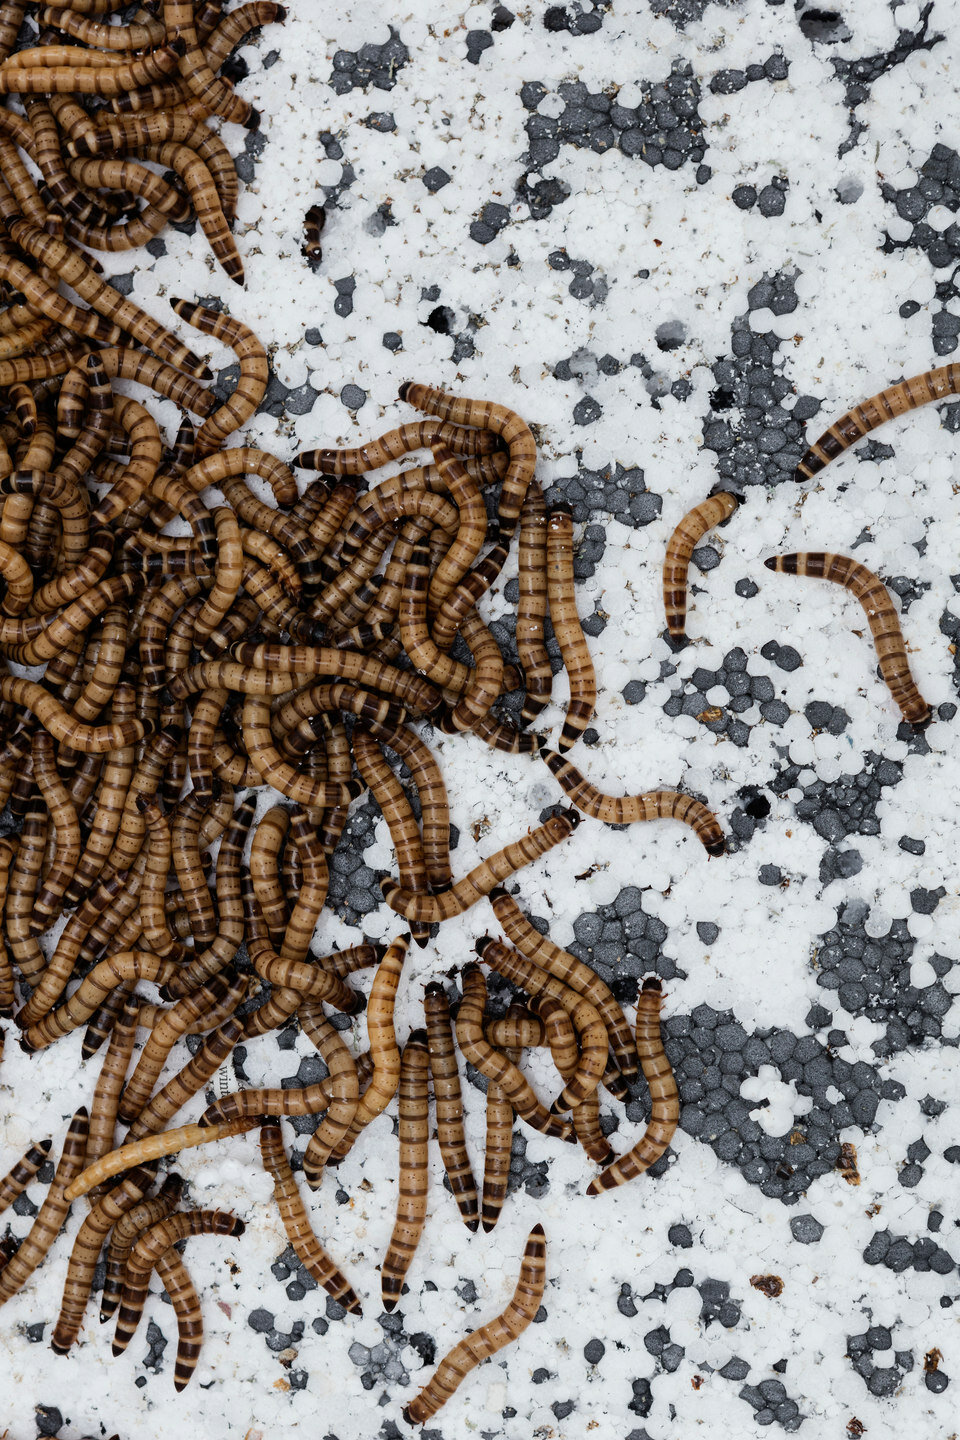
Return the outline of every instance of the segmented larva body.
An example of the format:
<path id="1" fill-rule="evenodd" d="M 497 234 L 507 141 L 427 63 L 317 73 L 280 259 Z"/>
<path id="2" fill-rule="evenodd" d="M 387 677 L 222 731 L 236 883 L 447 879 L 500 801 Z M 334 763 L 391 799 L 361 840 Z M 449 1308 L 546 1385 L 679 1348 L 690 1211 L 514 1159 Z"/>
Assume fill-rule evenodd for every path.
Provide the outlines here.
<path id="1" fill-rule="evenodd" d="M 794 478 L 799 481 L 811 478 L 845 450 L 878 426 L 909 411 L 960 392 L 960 365 L 952 363 L 907 379 L 874 395 L 844 414 L 810 446 L 797 466 Z"/>
<path id="2" fill-rule="evenodd" d="M 574 582 L 574 558 L 572 514 L 568 507 L 557 507 L 549 512 L 547 523 L 547 585 L 550 615 L 555 636 L 568 677 L 570 696 L 558 746 L 561 753 L 570 748 L 582 735 L 594 713 L 597 691 L 595 671 L 577 612 Z"/>
<path id="3" fill-rule="evenodd" d="M 518 593 L 516 631 L 516 644 L 526 689 L 520 724 L 526 725 L 536 718 L 549 702 L 552 691 L 552 668 L 544 641 L 544 623 L 548 609 L 547 576 L 547 517 L 542 489 L 535 479 L 528 488 L 521 512 L 518 557 Z"/>
<path id="4" fill-rule="evenodd" d="M 486 986 L 482 972 L 477 964 L 470 963 L 461 971 L 463 995 L 455 1022 L 457 1041 L 465 1059 L 489 1079 L 496 1082 L 519 1115 L 529 1124 L 542 1133 L 566 1140 L 574 1138 L 567 1123 L 556 1120 L 539 1101 L 532 1087 L 517 1067 L 486 1041 L 483 1032 L 483 1016 L 486 1003 Z"/>
<path id="5" fill-rule="evenodd" d="M 881 674 L 905 721 L 917 727 L 925 726 L 932 717 L 931 707 L 920 694 L 909 667 L 905 643 L 895 607 L 883 582 L 868 568 L 848 557 L 828 552 L 807 552 L 769 557 L 763 564 L 771 570 L 829 580 L 850 590 L 861 603 L 870 625 Z"/>
<path id="6" fill-rule="evenodd" d="M 332 1159 L 342 1160 L 348 1153 L 361 1130 L 384 1111 L 398 1089 L 401 1061 L 394 1025 L 395 1002 L 404 961 L 409 947 L 410 934 L 402 934 L 389 945 L 374 976 L 366 1012 L 369 1049 L 374 1068 L 368 1085 L 359 1100 L 355 1117 L 344 1138 L 332 1153 Z"/>
<path id="7" fill-rule="evenodd" d="M 412 1031 L 403 1052 L 398 1092 L 399 1106 L 399 1165 L 397 1210 L 396 1219 L 381 1270 L 382 1301 L 385 1311 L 392 1312 L 399 1300 L 405 1276 L 418 1246 L 425 1222 L 428 1184 L 428 1082 L 429 1063 L 426 1031 Z"/>
<path id="8" fill-rule="evenodd" d="M 464 1131 L 464 1109 L 448 997 L 440 983 L 432 982 L 424 990 L 424 1004 L 432 1087 L 434 1096 L 438 1144 L 450 1187 L 464 1223 L 471 1232 L 477 1231 L 479 1217 L 477 1188 L 467 1150 Z"/>
<path id="9" fill-rule="evenodd" d="M 542 995 L 532 1003 L 543 1020 L 546 1040 L 559 1073 L 564 1080 L 571 1078 L 576 1072 L 579 1061 L 579 1052 L 576 1033 L 569 1015 L 561 1003 L 550 995 Z M 607 1165 L 614 1157 L 614 1153 L 600 1127 L 599 1110 L 599 1091 L 595 1089 L 572 1108 L 571 1117 L 577 1139 L 586 1154 L 599 1165 Z"/>
<path id="10" fill-rule="evenodd" d="M 84 1170 L 68 1186 L 67 1200 L 71 1201 L 87 1193 L 105 1180 L 134 1167 L 180 1151 L 243 1133 L 256 1125 L 256 1120 L 241 1118 L 224 1124 L 206 1127 L 194 1123 L 157 1134 L 151 1134 L 133 1143 L 126 1144 L 112 1151 Z"/>
<path id="11" fill-rule="evenodd" d="M 678 1088 L 663 1046 L 660 1025 L 660 1010 L 663 997 L 659 980 L 649 977 L 644 983 L 638 1001 L 636 1037 L 641 1066 L 651 1095 L 651 1119 L 643 1135 L 631 1150 L 614 1161 L 591 1182 L 586 1193 L 593 1196 L 622 1184 L 642 1173 L 659 1160 L 669 1145 L 679 1122 L 680 1109 Z"/>
<path id="12" fill-rule="evenodd" d="M 535 1317 L 540 1307 L 546 1283 L 546 1244 L 543 1226 L 538 1224 L 531 1230 L 524 1249 L 518 1282 L 513 1296 L 502 1313 L 460 1341 L 441 1361 L 430 1380 L 417 1397 L 404 1408 L 404 1417 L 410 1424 L 423 1424 L 439 1411 L 474 1367 L 520 1336 Z"/>
<path id="13" fill-rule="evenodd" d="M 480 1212 L 483 1233 L 491 1233 L 499 1220 L 508 1192 L 512 1149 L 514 1110 L 502 1086 L 496 1080 L 489 1080 L 486 1095 L 484 1163 Z M 522 1055 L 519 1047 L 506 1047 L 502 1055 L 508 1064 L 517 1065 Z"/>
<path id="14" fill-rule="evenodd" d="M 114 1148 L 115 1129 L 121 1097 L 136 1036 L 139 1002 L 134 996 L 127 996 L 114 1024 L 92 1101 L 85 1165 L 91 1164 Z"/>
<path id="15" fill-rule="evenodd" d="M 663 600 L 668 633 L 674 641 L 684 640 L 687 605 L 687 581 L 689 565 L 693 551 L 704 534 L 729 519 L 739 504 L 738 497 L 727 492 L 719 492 L 692 509 L 682 519 L 673 532 L 667 546 L 663 567 Z"/>
<path id="16" fill-rule="evenodd" d="M 72 1181 L 82 1168 L 87 1143 L 88 1117 L 86 1107 L 81 1107 L 75 1114 L 66 1135 L 54 1179 L 30 1230 L 21 1245 L 0 1272 L 0 1306 L 19 1291 L 53 1245 L 71 1207 L 66 1193 Z"/>
<path id="17" fill-rule="evenodd" d="M 351 1313 L 362 1314 L 360 1302 L 355 1292 L 328 1254 L 312 1229 L 283 1145 L 279 1121 L 267 1121 L 260 1129 L 261 1155 L 264 1167 L 274 1182 L 274 1195 L 288 1239 L 303 1264 L 321 1286 Z"/>
<path id="18" fill-rule="evenodd" d="M 690 826 L 711 857 L 724 854 L 725 844 L 722 830 L 714 814 L 702 803 L 685 794 L 669 791 L 655 791 L 621 797 L 606 795 L 588 781 L 568 759 L 541 743 L 540 752 L 547 765 L 567 795 L 579 809 L 589 816 L 610 824 L 624 824 L 664 819 L 674 819 Z"/>
<path id="19" fill-rule="evenodd" d="M 496 917 L 510 940 L 522 955 L 563 984 L 590 1000 L 600 1014 L 607 1029 L 613 1053 L 622 1078 L 631 1079 L 638 1074 L 639 1063 L 631 1029 L 618 1002 L 607 986 L 591 968 L 540 933 L 510 895 L 502 887 L 490 892 L 490 900 Z M 611 1077 L 604 1076 L 605 1085 L 610 1089 Z"/>
<path id="20" fill-rule="evenodd" d="M 303 1001 L 297 1012 L 303 1031 L 317 1047 L 329 1071 L 325 1085 L 329 1093 L 329 1103 L 326 1114 L 309 1141 L 303 1156 L 304 1175 L 311 1188 L 318 1188 L 322 1178 L 322 1170 L 333 1151 L 346 1136 L 354 1119 L 359 1101 L 359 1080 L 357 1066 L 350 1051 L 334 1027 L 324 1014 L 318 1001 Z"/>
<path id="21" fill-rule="evenodd" d="M 153 1097 L 131 1126 L 126 1138 L 131 1143 L 159 1131 L 175 1113 L 197 1093 L 227 1060 L 244 1032 L 244 1020 L 232 1016 L 219 1029 L 208 1035 L 194 1057 Z"/>
<path id="22" fill-rule="evenodd" d="M 105 1323 L 115 1311 L 120 1300 L 127 1259 L 139 1235 L 150 1226 L 172 1213 L 180 1199 L 184 1180 L 175 1172 L 170 1171 L 157 1195 L 151 1199 L 143 1200 L 119 1217 L 113 1228 L 107 1251 L 104 1283 L 101 1297 L 100 1322 Z"/>
<path id="23" fill-rule="evenodd" d="M 157 1222 L 142 1233 L 135 1243 L 128 1260 L 125 1281 L 117 1314 L 117 1324 L 112 1349 L 115 1356 L 123 1353 L 136 1331 L 147 1296 L 150 1276 L 158 1259 L 176 1243 L 191 1236 L 210 1234 L 239 1237 L 246 1231 L 244 1222 L 228 1212 L 213 1210 L 195 1210 L 171 1215 Z"/>
<path id="24" fill-rule="evenodd" d="M 47 1139 L 29 1147 L 23 1156 L 0 1181 L 0 1213 L 7 1209 L 13 1202 L 27 1187 L 47 1159 L 53 1142 Z"/>
<path id="25" fill-rule="evenodd" d="M 461 914 L 518 870 L 531 863 L 572 834 L 580 819 L 574 812 L 565 811 L 552 817 L 518 841 L 512 842 L 482 862 L 445 892 L 434 896 L 422 896 L 402 888 L 390 878 L 381 879 L 381 889 L 390 908 L 409 919 L 433 923 Z"/>
<path id="26" fill-rule="evenodd" d="M 435 388 L 407 381 L 400 387 L 400 398 L 422 411 L 435 414 L 446 421 L 492 431 L 508 446 L 509 464 L 504 478 L 498 510 L 501 538 L 508 540 L 515 529 L 528 486 L 534 475 L 536 460 L 536 443 L 529 427 L 515 412 L 489 401 L 479 401 L 451 395 Z"/>
<path id="27" fill-rule="evenodd" d="M 498 1049 L 527 1048 L 537 1048 L 546 1045 L 546 1031 L 542 1018 L 526 1007 L 514 1001 L 503 1017 L 485 1022 L 484 1035 L 491 1045 Z"/>

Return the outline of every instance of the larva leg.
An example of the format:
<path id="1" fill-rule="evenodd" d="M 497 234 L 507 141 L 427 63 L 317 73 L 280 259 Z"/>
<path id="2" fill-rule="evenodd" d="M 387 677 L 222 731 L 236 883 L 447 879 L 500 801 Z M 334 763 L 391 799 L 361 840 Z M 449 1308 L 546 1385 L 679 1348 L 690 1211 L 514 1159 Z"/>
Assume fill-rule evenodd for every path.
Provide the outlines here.
<path id="1" fill-rule="evenodd" d="M 172 1246 L 157 1259 L 155 1267 L 157 1276 L 166 1290 L 176 1315 L 178 1328 L 178 1346 L 174 1371 L 174 1388 L 179 1394 L 191 1379 L 198 1362 L 203 1336 L 202 1314 L 199 1297 L 183 1260 Z"/>

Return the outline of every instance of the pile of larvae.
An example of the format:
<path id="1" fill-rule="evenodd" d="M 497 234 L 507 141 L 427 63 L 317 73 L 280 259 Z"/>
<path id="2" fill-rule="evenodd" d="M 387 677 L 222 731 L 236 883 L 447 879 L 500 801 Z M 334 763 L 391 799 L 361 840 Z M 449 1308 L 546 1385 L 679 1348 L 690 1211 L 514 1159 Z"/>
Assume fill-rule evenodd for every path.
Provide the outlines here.
<path id="1" fill-rule="evenodd" d="M 220 407 L 196 432 L 187 420 L 169 451 L 147 409 L 114 393 L 100 351 L 86 351 L 55 386 L 17 382 L 3 434 L 14 458 L 1 483 L 0 800 L 8 802 L 9 832 L 0 841 L 4 957 L 0 967 L 0 1007 L 13 1014 L 24 1050 L 35 1051 L 86 1025 L 85 1057 L 109 1040 L 90 1106 L 76 1112 L 36 1224 L 0 1272 L 0 1304 L 19 1290 L 53 1243 L 74 1198 L 96 1196 L 75 1240 L 52 1346 L 65 1353 L 77 1340 L 103 1244 L 110 1245 L 102 1317 L 117 1312 L 116 1352 L 134 1335 L 154 1267 L 173 1301 L 181 1335 L 174 1383 L 185 1386 L 196 1364 L 202 1330 L 197 1296 L 175 1244 L 193 1233 L 241 1234 L 233 1214 L 181 1208 L 175 1176 L 152 1195 L 160 1157 L 255 1127 L 288 1238 L 309 1270 L 349 1311 L 360 1309 L 354 1290 L 313 1232 L 279 1130 L 281 1115 L 323 1115 L 302 1160 L 314 1188 L 400 1090 L 400 1178 L 397 1226 L 381 1271 L 384 1306 L 396 1304 L 426 1215 L 427 1075 L 432 1074 L 441 1152 L 465 1224 L 493 1228 L 506 1192 L 513 1113 L 557 1139 L 577 1141 L 601 1168 L 590 1194 L 638 1175 L 663 1153 L 678 1119 L 677 1093 L 659 1041 L 660 986 L 650 980 L 639 997 L 636 1036 L 604 982 L 536 929 L 503 887 L 507 878 L 571 835 L 582 813 L 618 823 L 666 816 L 687 822 L 712 855 L 724 847 L 719 823 L 699 800 L 667 791 L 619 798 L 602 795 L 564 756 L 591 720 L 597 690 L 575 606 L 571 514 L 547 510 L 534 476 L 536 448 L 528 425 L 504 407 L 409 384 L 402 397 L 427 416 L 354 451 L 309 453 L 297 463 L 334 473 L 300 488 L 287 464 L 254 447 L 214 448 Z M 578 810 L 560 809 L 456 880 L 451 869 L 449 808 L 441 771 L 416 722 L 544 759 Z M 396 851 L 397 877 L 382 880 L 383 896 L 405 924 L 395 941 L 318 957 L 311 949 L 328 893 L 328 866 L 353 802 L 368 789 L 384 814 Z M 399 1049 L 392 1016 L 407 946 L 488 894 L 507 939 L 480 937 L 478 957 L 530 998 L 490 1025 L 481 965 L 466 965 L 454 1033 L 447 993 L 434 984 L 424 997 L 425 1025 Z M 193 1126 L 169 1124 L 226 1062 L 233 1048 L 297 1019 L 330 1071 L 319 1085 L 222 1095 Z M 598 1126 L 598 1084 L 621 1097 L 643 1065 L 654 1109 L 646 1136 L 616 1160 Z M 517 538 L 519 547 L 518 666 L 507 664 L 477 608 Z M 455 1032 L 462 1055 L 488 1077 L 488 1143 L 480 1197 L 465 1153 Z M 556 749 L 526 728 L 549 702 L 554 677 L 545 644 L 548 614 L 570 690 Z M 324 1005 L 349 1015 L 365 1008 L 350 974 L 375 966 L 366 1017 L 369 1054 L 355 1061 Z M 523 1047 L 547 1043 L 558 1067 L 559 1094 L 545 1105 L 516 1064 Z M 35 1144 L 0 1185 L 0 1206 L 28 1184 L 51 1146 Z M 359 474 L 424 446 L 433 459 L 365 489 Z M 505 1341 L 537 1311 L 518 1301 L 468 1353 Z M 188 1034 L 205 1037 L 189 1061 L 165 1080 L 168 1056 Z M 492 714 L 498 698 L 523 691 L 521 726 Z M 420 824 L 390 760 L 406 765 L 419 795 Z M 278 802 L 253 826 L 259 789 L 273 786 Z M 530 1237 L 542 1286 L 545 1239 Z M 159 1004 L 136 993 L 142 981 L 159 986 Z M 177 372 L 155 360 L 154 380 Z M 520 1294 L 536 1296 L 521 1267 Z"/>

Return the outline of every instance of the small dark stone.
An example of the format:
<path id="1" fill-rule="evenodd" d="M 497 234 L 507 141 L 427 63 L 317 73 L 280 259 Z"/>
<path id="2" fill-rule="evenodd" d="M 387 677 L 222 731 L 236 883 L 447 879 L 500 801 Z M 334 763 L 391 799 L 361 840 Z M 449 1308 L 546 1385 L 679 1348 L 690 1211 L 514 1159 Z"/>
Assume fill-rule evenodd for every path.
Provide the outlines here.
<path id="1" fill-rule="evenodd" d="M 451 176 L 439 166 L 433 166 L 422 175 L 422 182 L 430 193 L 435 193 L 451 182 Z"/>

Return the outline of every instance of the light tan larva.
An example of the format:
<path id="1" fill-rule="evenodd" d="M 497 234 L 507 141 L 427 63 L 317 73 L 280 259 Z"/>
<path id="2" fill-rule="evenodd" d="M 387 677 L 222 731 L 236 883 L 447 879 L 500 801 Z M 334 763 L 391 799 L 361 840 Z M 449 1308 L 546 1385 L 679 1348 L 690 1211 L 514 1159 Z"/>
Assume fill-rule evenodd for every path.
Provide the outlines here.
<path id="1" fill-rule="evenodd" d="M 663 601 L 668 632 L 672 639 L 678 641 L 685 639 L 685 630 L 687 603 L 687 578 L 690 559 L 696 546 L 705 533 L 729 519 L 739 504 L 738 497 L 727 492 L 719 492 L 701 503 L 686 514 L 674 530 L 667 545 L 662 574 Z"/>
<path id="2" fill-rule="evenodd" d="M 168 1294 L 177 1319 L 178 1331 L 178 1346 L 174 1369 L 174 1387 L 177 1392 L 182 1391 L 190 1381 L 198 1362 L 203 1336 L 202 1314 L 198 1295 L 183 1261 L 177 1251 L 171 1246 L 155 1262 L 156 1273 Z"/>
<path id="3" fill-rule="evenodd" d="M 353 753 L 360 773 L 380 809 L 387 824 L 395 852 L 401 885 L 412 893 L 429 895 L 429 884 L 419 827 L 407 796 L 375 740 L 358 725 L 353 732 Z M 429 937 L 429 926 L 414 921 L 411 925 L 412 936 L 420 946 L 425 946 Z"/>
<path id="4" fill-rule="evenodd" d="M 624 824 L 665 819 L 675 819 L 690 826 L 711 856 L 724 854 L 725 846 L 723 834 L 716 817 L 705 805 L 689 796 L 673 791 L 655 791 L 622 797 L 606 795 L 593 786 L 569 760 L 541 743 L 540 754 L 566 794 L 580 810 L 592 817 L 611 824 Z"/>
<path id="5" fill-rule="evenodd" d="M 392 1312 L 399 1300 L 404 1280 L 420 1240 L 425 1222 L 428 1181 L 428 1079 L 429 1063 L 426 1031 L 416 1030 L 411 1033 L 402 1054 L 399 1088 L 399 1165 L 397 1210 L 396 1219 L 381 1270 L 382 1301 L 385 1311 Z"/>
<path id="6" fill-rule="evenodd" d="M 253 1127 L 256 1122 L 248 1119 L 239 1119 L 216 1126 L 204 1127 L 197 1124 L 186 1125 L 173 1130 L 147 1136 L 138 1141 L 124 1145 L 112 1151 L 84 1170 L 69 1186 L 68 1200 L 79 1198 L 104 1181 L 131 1168 L 182 1150 L 244 1133 Z"/>
<path id="7" fill-rule="evenodd" d="M 521 714 L 521 724 L 528 724 L 540 714 L 550 700 L 552 689 L 552 668 L 544 642 L 544 623 L 548 609 L 547 578 L 547 518 L 542 489 L 535 479 L 530 484 L 521 510 L 518 557 L 518 594 L 516 632 L 517 651 L 524 678 L 526 693 Z"/>
<path id="8" fill-rule="evenodd" d="M 910 670 L 905 643 L 896 610 L 884 583 L 868 568 L 848 557 L 828 552 L 808 552 L 770 557 L 763 563 L 770 570 L 829 580 L 850 590 L 860 602 L 868 619 L 882 676 L 905 721 L 917 727 L 926 726 L 932 717 L 932 710 L 919 691 Z"/>
<path id="9" fill-rule="evenodd" d="M 542 1301 L 546 1280 L 546 1245 L 543 1227 L 538 1224 L 531 1230 L 524 1249 L 518 1282 L 513 1296 L 503 1312 L 459 1342 L 441 1361 L 430 1380 L 417 1397 L 404 1408 L 404 1418 L 411 1424 L 423 1424 L 443 1406 L 474 1367 L 520 1336 L 535 1317 Z"/>
<path id="10" fill-rule="evenodd" d="M 593 1196 L 620 1185 L 644 1172 L 664 1154 L 677 1128 L 680 1113 L 679 1094 L 672 1070 L 665 1054 L 660 1029 L 661 986 L 657 979 L 646 979 L 638 999 L 636 1040 L 641 1064 L 651 1095 L 651 1119 L 642 1137 L 630 1151 L 619 1157 L 591 1182 L 586 1193 Z"/>
<path id="11" fill-rule="evenodd" d="M 960 392 L 960 366 L 952 363 L 907 379 L 874 395 L 843 415 L 811 445 L 798 464 L 794 478 L 799 481 L 810 478 L 865 435 L 887 421 L 924 405 Z"/>
<path id="12" fill-rule="evenodd" d="M 568 677 L 570 694 L 565 717 L 558 744 L 561 753 L 570 748 L 582 735 L 594 713 L 597 692 L 595 671 L 577 612 L 574 584 L 574 559 L 572 515 L 568 507 L 556 507 L 549 512 L 547 523 L 547 585 L 550 615 L 555 636 Z"/>

